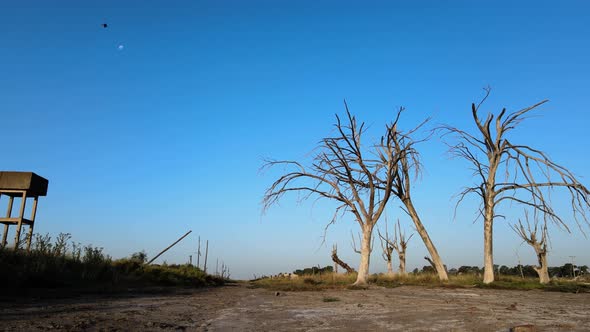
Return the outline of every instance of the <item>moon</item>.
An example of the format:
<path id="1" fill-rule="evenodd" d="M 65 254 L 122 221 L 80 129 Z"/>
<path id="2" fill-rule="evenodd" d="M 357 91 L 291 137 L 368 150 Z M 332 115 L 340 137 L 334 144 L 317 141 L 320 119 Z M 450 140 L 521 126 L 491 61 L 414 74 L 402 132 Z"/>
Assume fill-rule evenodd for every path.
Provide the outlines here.
<path id="1" fill-rule="evenodd" d="M 117 48 L 120 52 L 121 51 L 124 49 L 124 45 L 123 44 L 119 44 Z"/>

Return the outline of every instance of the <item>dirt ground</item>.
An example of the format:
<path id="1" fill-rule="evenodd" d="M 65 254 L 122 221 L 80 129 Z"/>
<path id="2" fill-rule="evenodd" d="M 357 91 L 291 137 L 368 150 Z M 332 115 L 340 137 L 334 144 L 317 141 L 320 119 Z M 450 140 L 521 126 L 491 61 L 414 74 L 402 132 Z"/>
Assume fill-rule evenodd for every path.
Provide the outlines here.
<path id="1" fill-rule="evenodd" d="M 535 291 L 429 288 L 405 286 L 391 289 L 376 287 L 366 290 L 337 290 L 310 292 L 279 292 L 251 288 L 247 282 L 232 286 L 195 290 L 182 290 L 171 293 L 149 294 L 138 293 L 116 296 L 85 296 L 55 300 L 21 299 L 15 302 L 5 298 L 0 302 L 0 331 L 68 330 L 73 331 L 252 331 L 506 331 L 517 325 L 534 324 L 538 331 L 590 331 L 590 294 L 575 294 Z"/>

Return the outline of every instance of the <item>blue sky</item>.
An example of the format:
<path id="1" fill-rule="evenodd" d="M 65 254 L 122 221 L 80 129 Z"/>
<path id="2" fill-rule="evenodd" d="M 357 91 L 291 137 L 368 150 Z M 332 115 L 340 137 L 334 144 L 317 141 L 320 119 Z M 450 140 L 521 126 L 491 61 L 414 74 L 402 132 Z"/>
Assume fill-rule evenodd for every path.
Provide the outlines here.
<path id="1" fill-rule="evenodd" d="M 331 228 L 323 246 L 321 237 L 332 206 L 325 202 L 297 204 L 293 195 L 261 216 L 260 198 L 279 172 L 258 172 L 264 157 L 305 160 L 321 138 L 331 133 L 335 113 L 342 114 L 344 98 L 354 114 L 371 126 L 374 139 L 399 105 L 408 108 L 402 123 L 407 129 L 431 115 L 434 123 L 446 123 L 471 129 L 470 103 L 481 99 L 485 85 L 494 88 L 485 110 L 518 109 L 546 98 L 551 100 L 512 137 L 520 142 L 540 147 L 588 184 L 587 93 L 590 74 L 588 4 L 581 1 L 562 2 L 536 1 L 509 2 L 437 1 L 387 2 L 303 1 L 102 1 L 8 1 L 0 3 L 0 117 L 3 130 L 1 169 L 33 171 L 51 180 L 48 196 L 41 200 L 36 231 L 42 233 L 70 232 L 77 241 L 100 246 L 116 258 L 144 249 L 151 257 L 190 228 L 194 233 L 160 259 L 169 262 L 184 262 L 196 248 L 197 235 L 210 240 L 210 255 L 226 262 L 236 277 L 275 273 L 318 264 L 327 266 L 332 243 L 338 243 L 342 258 L 356 266 L 359 258 L 349 249 L 350 230 L 357 231 L 356 224 L 346 218 Z M 426 172 L 415 188 L 415 202 L 447 266 L 482 265 L 482 224 L 472 223 L 475 204 L 465 204 L 454 222 L 452 196 L 471 181 L 465 162 L 450 159 L 443 144 L 436 139 L 422 146 Z M 520 242 L 503 221 L 496 223 L 495 259 L 498 264 L 516 264 L 516 250 L 524 263 L 534 264 L 532 250 Z M 555 230 L 550 265 L 563 264 L 572 254 L 580 262 L 590 264 L 588 238 Z M 409 249 L 408 267 L 425 266 L 423 245 L 415 237 Z M 408 219 L 392 203 L 388 212 L 390 221 L 399 216 L 410 230 Z M 372 272 L 384 271 L 384 263 L 376 252 L 372 259 Z"/>

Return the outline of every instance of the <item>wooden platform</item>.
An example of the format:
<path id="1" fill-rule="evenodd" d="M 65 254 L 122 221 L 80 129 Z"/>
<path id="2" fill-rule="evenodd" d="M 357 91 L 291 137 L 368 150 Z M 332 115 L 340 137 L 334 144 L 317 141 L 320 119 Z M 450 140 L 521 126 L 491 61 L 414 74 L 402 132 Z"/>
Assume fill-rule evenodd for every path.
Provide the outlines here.
<path id="1" fill-rule="evenodd" d="M 48 187 L 48 180 L 32 172 L 0 171 L 0 199 L 3 195 L 8 197 L 8 204 L 5 217 L 0 217 L 0 224 L 4 224 L 4 230 L 0 244 L 2 247 L 6 247 L 9 228 L 12 224 L 16 226 L 16 231 L 14 243 L 14 249 L 17 250 L 21 241 L 21 232 L 23 224 L 29 227 L 26 237 L 26 246 L 28 251 L 30 249 L 37 208 L 38 196 L 46 196 Z M 25 209 L 27 198 L 33 198 L 33 204 L 30 218 L 24 218 Z M 21 198 L 19 211 L 17 218 L 12 216 L 13 205 L 15 198 Z"/>
<path id="2" fill-rule="evenodd" d="M 0 171 L 0 194 L 15 197 L 22 197 L 22 192 L 26 191 L 26 197 L 33 197 L 46 196 L 48 187 L 48 180 L 32 172 Z"/>

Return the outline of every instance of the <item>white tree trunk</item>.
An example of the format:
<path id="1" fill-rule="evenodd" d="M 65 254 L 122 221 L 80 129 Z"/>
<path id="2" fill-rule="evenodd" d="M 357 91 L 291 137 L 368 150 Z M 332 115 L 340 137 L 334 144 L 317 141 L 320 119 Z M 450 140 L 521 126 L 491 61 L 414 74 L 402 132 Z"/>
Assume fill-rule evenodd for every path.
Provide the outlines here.
<path id="1" fill-rule="evenodd" d="M 398 254 L 399 258 L 399 274 L 403 276 L 404 275 L 406 274 L 406 261 L 405 252 Z"/>
<path id="2" fill-rule="evenodd" d="M 550 282 L 550 278 L 548 272 L 548 267 L 547 260 L 546 251 L 542 249 L 540 245 L 536 245 L 538 246 L 534 246 L 535 251 L 536 251 L 539 264 L 539 266 L 534 268 L 536 269 L 535 270 L 539 276 L 539 280 L 541 284 L 546 284 Z"/>
<path id="3" fill-rule="evenodd" d="M 408 212 L 414 223 L 416 229 L 418 233 L 422 239 L 427 249 L 436 268 L 439 280 L 444 281 L 448 281 L 448 276 L 441 258 L 440 257 L 436 248 L 431 240 L 418 215 L 410 199 L 406 199 L 402 201 L 406 207 Z"/>
<path id="4" fill-rule="evenodd" d="M 541 268 L 535 267 L 535 271 L 536 271 L 539 277 L 539 280 L 541 284 L 547 284 L 550 282 L 550 278 L 548 273 L 548 269 L 546 265 L 543 265 Z"/>
<path id="5" fill-rule="evenodd" d="M 391 256 L 390 256 L 387 262 L 387 273 L 389 276 L 393 276 L 394 275 L 392 263 Z"/>
<path id="6" fill-rule="evenodd" d="M 358 271 L 357 280 L 353 285 L 358 286 L 366 286 L 368 282 L 369 272 L 370 259 L 371 249 L 371 244 L 373 225 L 365 225 L 362 229 L 363 233 L 361 247 L 361 259 Z"/>
<path id="7" fill-rule="evenodd" d="M 493 258 L 493 209 L 489 208 L 485 213 L 484 226 L 484 276 L 483 281 L 486 285 L 494 281 Z"/>
<path id="8" fill-rule="evenodd" d="M 498 163 L 501 157 L 495 154 L 491 157 L 488 177 L 485 190 L 484 210 L 485 208 L 484 217 L 484 276 L 483 280 L 484 284 L 488 284 L 494 281 L 493 249 L 493 224 L 494 218 L 495 198 L 496 192 L 494 191 L 495 183 L 495 178 L 498 167 Z"/>

